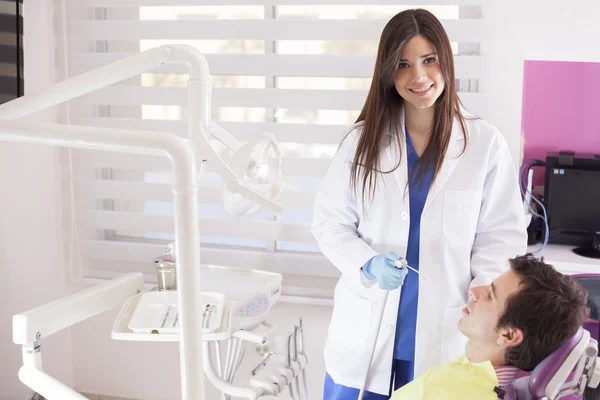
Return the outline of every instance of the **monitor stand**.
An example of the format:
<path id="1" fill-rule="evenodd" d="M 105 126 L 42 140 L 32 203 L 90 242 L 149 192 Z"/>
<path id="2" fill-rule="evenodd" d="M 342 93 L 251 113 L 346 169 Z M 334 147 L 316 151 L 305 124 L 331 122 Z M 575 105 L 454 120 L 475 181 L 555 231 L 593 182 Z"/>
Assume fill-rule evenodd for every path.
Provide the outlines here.
<path id="1" fill-rule="evenodd" d="M 598 232 L 594 235 L 592 247 L 581 247 L 573 249 L 574 253 L 581 256 L 591 258 L 600 259 L 600 232 Z"/>

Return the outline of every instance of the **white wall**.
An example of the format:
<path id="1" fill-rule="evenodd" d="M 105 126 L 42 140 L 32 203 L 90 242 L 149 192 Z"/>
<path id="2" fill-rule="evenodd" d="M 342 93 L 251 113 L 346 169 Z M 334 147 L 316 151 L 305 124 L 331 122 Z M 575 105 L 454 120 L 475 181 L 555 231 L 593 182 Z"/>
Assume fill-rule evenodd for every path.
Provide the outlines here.
<path id="1" fill-rule="evenodd" d="M 490 45 L 482 50 L 489 58 L 489 66 L 495 79 L 484 88 L 489 94 L 490 108 L 486 118 L 500 129 L 507 138 L 514 158 L 520 159 L 520 144 L 523 70 L 524 60 L 587 61 L 600 62 L 600 48 L 596 40 L 600 35 L 600 3 L 596 0 L 578 0 L 570 3 L 542 0 L 505 0 L 491 1 L 483 9 L 484 17 L 493 16 L 496 21 Z"/>
<path id="2" fill-rule="evenodd" d="M 0 398 L 4 400 L 23 400 L 31 391 L 18 380 L 18 370 L 22 364 L 21 348 L 12 342 L 12 315 L 29 309 L 66 295 L 68 291 L 64 280 L 61 214 L 60 177 L 57 148 L 0 142 L 0 180 L 2 187 L 0 198 L 0 250 L 3 289 L 1 297 L 0 322 Z M 55 78 L 53 50 L 54 45 L 51 0 L 38 0 L 25 4 L 24 59 L 25 91 L 30 92 L 51 84 Z M 73 384 L 73 375 L 70 336 L 68 331 L 42 340 L 43 364 L 46 371 L 67 384 Z M 31 117 L 38 121 L 53 121 L 55 116 L 51 111 Z"/>

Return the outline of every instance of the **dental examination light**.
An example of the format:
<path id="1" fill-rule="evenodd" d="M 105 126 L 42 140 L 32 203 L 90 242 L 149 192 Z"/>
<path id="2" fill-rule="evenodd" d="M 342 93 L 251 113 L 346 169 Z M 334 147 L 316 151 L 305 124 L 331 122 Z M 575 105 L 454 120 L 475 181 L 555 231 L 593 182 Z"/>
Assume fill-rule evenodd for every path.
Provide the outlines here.
<path id="1" fill-rule="evenodd" d="M 281 169 L 281 156 L 274 135 L 264 132 L 257 138 L 246 143 L 233 154 L 228 164 L 237 176 L 241 176 L 245 182 L 250 188 L 266 198 L 278 198 L 283 188 Z M 227 214 L 235 218 L 251 216 L 260 210 L 261 206 L 239 193 L 232 192 L 227 186 L 223 194 L 223 201 Z"/>
<path id="2" fill-rule="evenodd" d="M 282 189 L 281 158 L 274 136 L 266 133 L 243 145 L 221 127 L 210 121 L 211 82 L 206 58 L 193 47 L 184 45 L 166 45 L 145 51 L 63 81 L 0 106 L 0 140 L 17 142 L 165 156 L 171 161 L 173 172 L 173 194 L 175 225 L 176 292 L 145 291 L 142 273 L 132 273 L 14 316 L 13 321 L 13 341 L 23 347 L 23 365 L 18 373 L 21 381 L 49 400 L 84 399 L 77 392 L 45 373 L 42 368 L 40 340 L 109 309 L 123 306 L 113 329 L 113 337 L 125 340 L 162 340 L 179 341 L 182 399 L 187 400 L 206 400 L 204 389 L 204 374 L 224 393 L 253 400 L 273 399 L 294 381 L 301 372 L 303 376 L 306 363 L 303 346 L 288 346 L 287 357 L 271 354 L 272 363 L 265 358 L 263 370 L 251 379 L 247 388 L 237 388 L 230 382 L 240 362 L 241 343 L 234 343 L 230 363 L 214 371 L 208 345 L 212 339 L 218 346 L 218 340 L 235 340 L 264 344 L 264 332 L 253 332 L 258 327 L 274 328 L 264 319 L 281 292 L 281 274 L 211 266 L 201 268 L 197 209 L 199 162 L 208 162 L 225 182 L 224 201 L 227 213 L 235 218 L 253 214 L 263 207 L 276 215 L 284 210 L 276 201 Z M 12 121 L 154 69 L 165 63 L 182 63 L 189 68 L 187 132 L 184 138 L 171 133 Z M 149 304 L 157 293 L 168 293 L 170 303 L 177 312 L 176 334 L 144 334 L 143 327 L 133 331 L 134 315 L 142 303 Z M 218 139 L 233 152 L 228 163 L 211 146 L 210 138 Z M 206 284 L 231 281 L 218 290 Z M 295 349 L 292 362 L 290 347 Z M 208 302 L 214 306 L 202 308 Z"/>

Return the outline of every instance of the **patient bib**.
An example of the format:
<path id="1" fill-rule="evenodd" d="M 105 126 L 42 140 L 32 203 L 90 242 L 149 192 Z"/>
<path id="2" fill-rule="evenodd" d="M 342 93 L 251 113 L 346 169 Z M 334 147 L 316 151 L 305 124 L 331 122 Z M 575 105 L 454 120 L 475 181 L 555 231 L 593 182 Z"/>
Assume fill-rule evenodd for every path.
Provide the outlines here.
<path id="1" fill-rule="evenodd" d="M 492 362 L 471 363 L 464 355 L 453 361 L 431 370 L 393 393 L 391 400 L 497 400 L 498 396 L 493 389 L 499 385 Z"/>

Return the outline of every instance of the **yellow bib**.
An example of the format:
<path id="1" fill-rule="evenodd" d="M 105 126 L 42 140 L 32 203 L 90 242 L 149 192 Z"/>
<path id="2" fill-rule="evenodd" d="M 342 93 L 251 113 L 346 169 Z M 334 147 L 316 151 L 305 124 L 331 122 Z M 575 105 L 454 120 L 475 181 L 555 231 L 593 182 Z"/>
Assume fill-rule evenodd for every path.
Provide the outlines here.
<path id="1" fill-rule="evenodd" d="M 499 384 L 492 364 L 488 361 L 480 363 L 471 363 L 464 355 L 453 361 L 431 370 L 393 393 L 391 400 L 497 400 L 497 395 L 493 390 Z"/>

